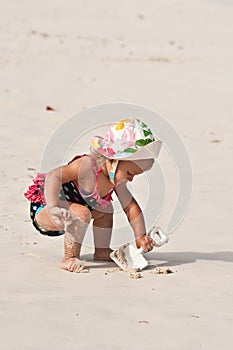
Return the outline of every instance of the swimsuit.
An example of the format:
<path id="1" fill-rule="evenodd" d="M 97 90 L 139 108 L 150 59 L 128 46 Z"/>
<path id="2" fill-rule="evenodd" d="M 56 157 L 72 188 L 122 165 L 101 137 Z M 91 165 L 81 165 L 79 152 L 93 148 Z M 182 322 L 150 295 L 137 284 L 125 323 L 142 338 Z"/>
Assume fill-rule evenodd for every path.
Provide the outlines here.
<path id="1" fill-rule="evenodd" d="M 94 157 L 90 155 L 85 154 L 83 155 L 74 157 L 69 163 L 84 156 L 88 156 L 92 159 L 93 163 L 93 169 L 95 173 L 95 188 L 92 193 L 88 193 L 81 189 L 75 179 L 69 182 L 62 184 L 61 189 L 59 193 L 59 199 L 62 200 L 80 204 L 87 207 L 91 212 L 95 207 L 99 207 L 103 208 L 107 207 L 112 199 L 113 189 L 105 196 L 101 198 L 97 190 L 98 184 L 98 176 L 102 171 L 102 169 L 97 169 L 97 165 Z M 51 236 L 59 236 L 64 234 L 66 232 L 64 230 L 58 231 L 52 231 L 43 229 L 40 225 L 36 222 L 35 217 L 39 212 L 46 204 L 44 196 L 44 186 L 46 174 L 42 173 L 38 173 L 33 181 L 33 185 L 29 186 L 28 191 L 24 194 L 27 199 L 31 201 L 30 210 L 30 215 L 32 222 L 34 226 L 41 234 Z"/>

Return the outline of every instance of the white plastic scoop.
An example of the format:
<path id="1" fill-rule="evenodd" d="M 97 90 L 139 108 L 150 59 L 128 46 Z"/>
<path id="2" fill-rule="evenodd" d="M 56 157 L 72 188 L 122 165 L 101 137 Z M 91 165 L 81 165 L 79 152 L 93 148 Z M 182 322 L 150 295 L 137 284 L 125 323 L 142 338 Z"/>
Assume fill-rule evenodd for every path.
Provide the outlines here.
<path id="1" fill-rule="evenodd" d="M 132 244 L 128 243 L 118 249 L 114 250 L 110 255 L 111 259 L 120 267 L 125 271 L 133 269 L 137 269 L 141 270 L 147 266 L 148 266 L 148 262 L 144 257 L 142 253 L 143 253 L 143 249 L 142 248 L 138 249 Z M 149 236 L 154 240 L 156 248 L 157 247 L 159 247 L 168 242 L 169 239 L 167 235 L 158 227 L 154 227 L 149 231 L 148 236 Z"/>

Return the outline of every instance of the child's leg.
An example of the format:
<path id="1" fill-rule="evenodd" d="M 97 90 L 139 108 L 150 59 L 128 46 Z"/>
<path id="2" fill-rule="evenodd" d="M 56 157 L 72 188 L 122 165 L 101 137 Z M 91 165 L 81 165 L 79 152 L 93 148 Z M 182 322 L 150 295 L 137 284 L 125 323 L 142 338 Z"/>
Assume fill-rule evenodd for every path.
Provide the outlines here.
<path id="1" fill-rule="evenodd" d="M 59 204 L 63 207 L 64 206 L 71 211 L 76 218 L 71 224 L 66 226 L 66 231 L 64 239 L 64 257 L 60 266 L 63 269 L 73 272 L 86 272 L 87 270 L 82 262 L 79 260 L 81 247 L 84 236 L 89 223 L 91 219 L 91 213 L 88 208 L 78 204 L 64 201 Z M 49 215 L 45 206 L 35 217 L 37 223 L 42 227 L 47 230 L 52 230 L 56 231 L 57 227 L 51 219 Z"/>
<path id="2" fill-rule="evenodd" d="M 93 210 L 92 213 L 92 218 L 94 219 L 93 224 L 93 229 L 95 249 L 94 258 L 95 260 L 110 261 L 111 261 L 110 254 L 112 251 L 109 246 L 110 246 L 113 222 L 113 208 L 111 204 L 111 202 L 108 207 L 105 209 L 101 209 L 101 211 Z"/>
<path id="3" fill-rule="evenodd" d="M 86 272 L 88 271 L 83 264 L 79 259 L 80 257 L 80 253 L 82 244 L 86 231 L 91 219 L 91 213 L 88 208 L 78 204 L 72 203 L 69 208 L 72 213 L 76 219 L 71 224 L 66 226 L 65 230 L 64 247 L 64 257 L 60 266 L 63 269 L 67 270 L 71 272 Z"/>

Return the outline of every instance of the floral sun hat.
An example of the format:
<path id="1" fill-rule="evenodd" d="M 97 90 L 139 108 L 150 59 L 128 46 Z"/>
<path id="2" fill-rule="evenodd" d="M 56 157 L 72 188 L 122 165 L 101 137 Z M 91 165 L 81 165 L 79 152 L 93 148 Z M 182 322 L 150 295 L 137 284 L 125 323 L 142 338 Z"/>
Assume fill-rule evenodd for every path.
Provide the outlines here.
<path id="1" fill-rule="evenodd" d="M 156 139 L 149 127 L 143 122 L 138 119 L 123 119 L 118 122 L 113 124 L 108 130 L 104 137 L 99 136 L 95 136 L 92 140 L 92 145 L 93 149 L 107 158 L 112 159 L 118 160 L 123 159 L 135 160 L 153 158 L 157 158 L 162 144 L 162 142 Z"/>

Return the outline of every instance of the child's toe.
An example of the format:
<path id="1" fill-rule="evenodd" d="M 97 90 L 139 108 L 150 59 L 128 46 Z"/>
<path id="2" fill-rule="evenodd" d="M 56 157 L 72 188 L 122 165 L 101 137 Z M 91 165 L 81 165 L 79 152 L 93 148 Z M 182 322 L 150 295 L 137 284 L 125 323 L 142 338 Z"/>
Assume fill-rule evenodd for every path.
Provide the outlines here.
<path id="1" fill-rule="evenodd" d="M 68 258 L 63 260 L 60 266 L 61 268 L 66 270 L 70 272 L 82 273 L 83 272 L 89 272 L 89 271 L 81 261 L 77 258 Z"/>

